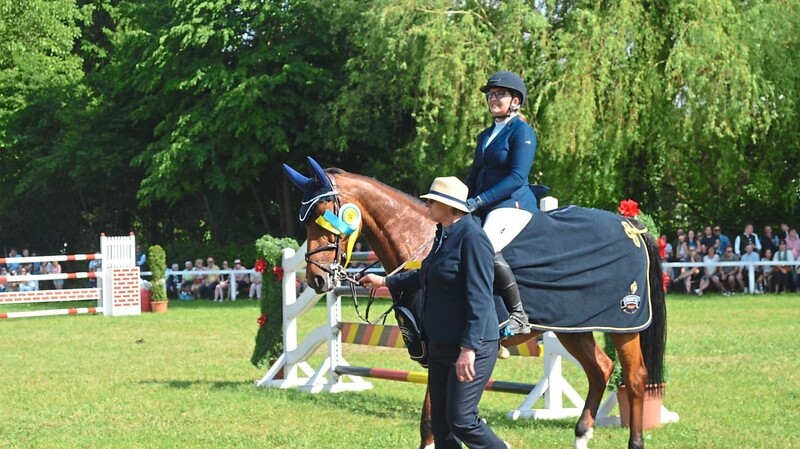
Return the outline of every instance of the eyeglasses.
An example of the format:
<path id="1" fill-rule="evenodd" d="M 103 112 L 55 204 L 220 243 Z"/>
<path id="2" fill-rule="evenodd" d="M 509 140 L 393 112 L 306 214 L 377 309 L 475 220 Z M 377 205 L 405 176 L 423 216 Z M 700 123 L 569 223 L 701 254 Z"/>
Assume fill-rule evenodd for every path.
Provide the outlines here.
<path id="1" fill-rule="evenodd" d="M 491 91 L 485 93 L 487 100 L 491 100 L 493 98 L 500 100 L 510 95 L 508 91 L 501 90 L 493 92 Z"/>
<path id="2" fill-rule="evenodd" d="M 729 253 L 733 253 L 733 251 L 731 250 L 727 250 L 724 252 Z"/>
<path id="3" fill-rule="evenodd" d="M 718 228 L 714 229 L 714 232 L 718 232 L 722 231 Z"/>

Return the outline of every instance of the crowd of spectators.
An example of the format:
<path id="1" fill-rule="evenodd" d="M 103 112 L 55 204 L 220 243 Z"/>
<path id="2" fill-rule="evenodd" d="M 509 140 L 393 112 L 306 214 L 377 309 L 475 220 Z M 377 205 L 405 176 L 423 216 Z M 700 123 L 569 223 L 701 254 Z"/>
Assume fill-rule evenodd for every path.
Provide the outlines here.
<path id="1" fill-rule="evenodd" d="M 662 261 L 702 264 L 697 266 L 665 267 L 664 272 L 669 278 L 668 284 L 669 291 L 701 295 L 711 287 L 727 296 L 739 293 L 777 293 L 800 292 L 800 267 L 792 264 L 800 259 L 800 239 L 796 229 L 783 222 L 776 233 L 771 225 L 766 225 L 760 237 L 754 230 L 753 225 L 748 223 L 732 240 L 725 234 L 719 225 L 705 227 L 702 232 L 678 229 L 674 240 L 670 241 L 665 234 L 659 237 Z M 747 265 L 719 265 L 725 262 L 786 262 L 786 265 L 754 265 L 755 287 L 749 292 L 749 274 Z"/>
<path id="2" fill-rule="evenodd" d="M 261 285 L 262 277 L 261 273 L 255 272 L 249 273 L 249 269 L 244 266 L 240 259 L 235 259 L 231 268 L 227 260 L 223 261 L 221 267 L 217 265 L 213 257 L 209 257 L 204 261 L 201 257 L 193 261 L 186 261 L 182 270 L 177 263 L 173 263 L 168 273 L 166 282 L 167 294 L 170 299 L 205 299 L 217 302 L 228 300 L 235 301 L 237 297 L 247 296 L 250 300 L 261 298 L 262 290 Z M 236 298 L 231 293 L 232 283 L 236 284 Z M 232 269 L 233 273 L 220 273 L 218 272 Z"/>
<path id="3" fill-rule="evenodd" d="M 0 292 L 27 291 L 31 291 L 43 289 L 62 289 L 64 285 L 64 280 L 60 279 L 44 281 L 32 280 L 6 281 L 5 277 L 10 276 L 16 276 L 48 274 L 61 274 L 61 264 L 57 261 L 31 262 L 14 262 L 13 259 L 28 257 L 37 257 L 36 253 L 31 251 L 27 248 L 23 248 L 20 253 L 15 247 L 11 247 L 6 255 L 7 263 L 0 265 L 0 277 L 4 278 L 0 282 Z"/>

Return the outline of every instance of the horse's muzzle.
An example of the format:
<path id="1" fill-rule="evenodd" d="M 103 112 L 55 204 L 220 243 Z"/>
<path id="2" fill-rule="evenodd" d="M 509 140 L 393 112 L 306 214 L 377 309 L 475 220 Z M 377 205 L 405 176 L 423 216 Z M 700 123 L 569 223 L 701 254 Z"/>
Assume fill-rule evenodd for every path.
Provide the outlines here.
<path id="1" fill-rule="evenodd" d="M 333 281 L 333 277 L 326 273 L 308 276 L 307 281 L 308 285 L 318 294 L 326 293 L 334 288 L 335 285 Z"/>

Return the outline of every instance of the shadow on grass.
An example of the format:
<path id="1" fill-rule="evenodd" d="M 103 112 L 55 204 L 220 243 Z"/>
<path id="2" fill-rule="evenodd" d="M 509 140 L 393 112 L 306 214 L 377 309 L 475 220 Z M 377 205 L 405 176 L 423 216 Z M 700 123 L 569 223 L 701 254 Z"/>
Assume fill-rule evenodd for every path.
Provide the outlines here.
<path id="1" fill-rule="evenodd" d="M 200 380 L 182 380 L 175 379 L 171 380 L 147 380 L 139 381 L 138 384 L 143 385 L 164 385 L 170 388 L 177 389 L 188 389 L 207 386 L 214 390 L 235 390 L 244 386 L 247 387 L 252 387 L 253 383 L 252 381 L 222 381 Z"/>

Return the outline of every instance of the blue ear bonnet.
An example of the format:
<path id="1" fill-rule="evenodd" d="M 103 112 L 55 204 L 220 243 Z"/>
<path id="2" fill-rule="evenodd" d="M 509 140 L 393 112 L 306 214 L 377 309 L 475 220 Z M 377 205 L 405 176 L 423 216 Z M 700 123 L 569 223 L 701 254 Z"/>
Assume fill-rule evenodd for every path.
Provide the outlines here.
<path id="1" fill-rule="evenodd" d="M 307 177 L 301 174 L 288 165 L 283 163 L 284 170 L 287 176 L 303 193 L 299 215 L 299 221 L 305 222 L 310 211 L 320 200 L 330 199 L 338 193 L 334 188 L 321 166 L 312 158 L 308 157 L 308 162 L 312 172 L 312 177 Z"/>

